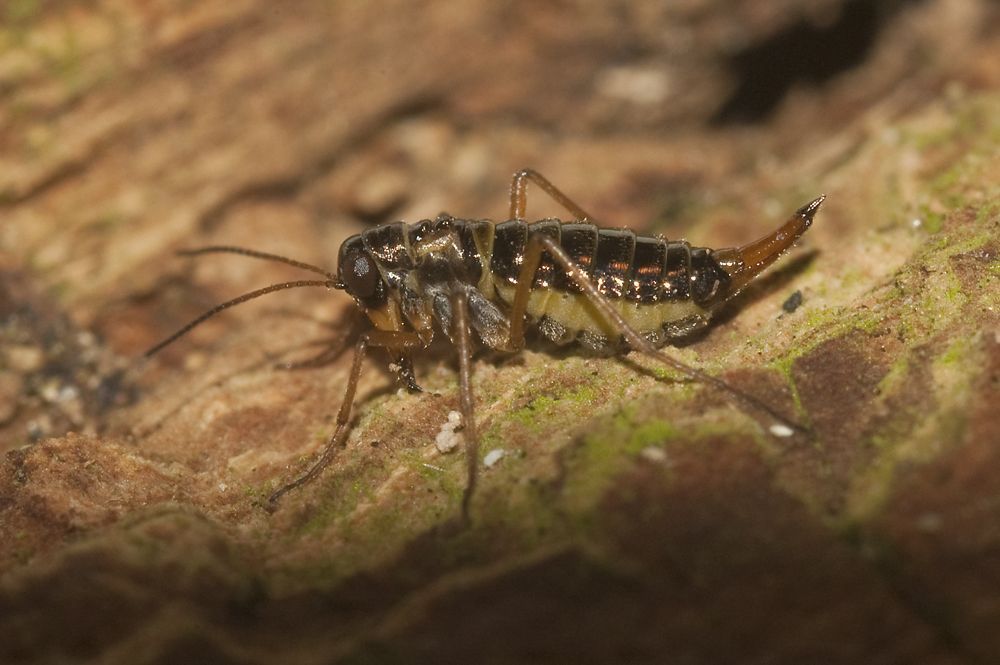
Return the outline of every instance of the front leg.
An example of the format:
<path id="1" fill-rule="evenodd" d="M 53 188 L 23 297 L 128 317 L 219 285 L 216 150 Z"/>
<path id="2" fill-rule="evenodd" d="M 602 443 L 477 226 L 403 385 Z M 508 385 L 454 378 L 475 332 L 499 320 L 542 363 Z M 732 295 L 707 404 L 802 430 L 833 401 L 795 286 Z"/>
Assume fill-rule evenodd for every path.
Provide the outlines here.
<path id="1" fill-rule="evenodd" d="M 365 355 L 370 347 L 380 347 L 399 352 L 423 346 L 422 340 L 413 332 L 373 330 L 362 334 L 357 343 L 343 400 L 336 419 L 337 427 L 329 439 L 321 456 L 304 474 L 276 490 L 268 499 L 268 508 L 274 511 L 280 498 L 288 492 L 308 483 L 314 479 L 328 466 L 345 442 L 350 431 L 349 425 L 362 365 Z"/>

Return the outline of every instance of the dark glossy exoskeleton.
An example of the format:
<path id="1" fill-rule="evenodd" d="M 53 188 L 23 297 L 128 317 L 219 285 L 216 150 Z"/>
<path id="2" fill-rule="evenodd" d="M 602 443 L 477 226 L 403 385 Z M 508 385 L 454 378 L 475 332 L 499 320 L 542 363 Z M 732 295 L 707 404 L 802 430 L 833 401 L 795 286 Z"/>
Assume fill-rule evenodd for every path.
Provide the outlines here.
<path id="1" fill-rule="evenodd" d="M 445 214 L 413 224 L 399 222 L 381 225 L 346 239 L 340 250 L 336 275 L 314 266 L 270 254 L 232 247 L 210 247 L 184 252 L 189 255 L 224 251 L 285 263 L 323 275 L 323 280 L 303 280 L 272 285 L 219 305 L 148 351 L 150 356 L 207 318 L 234 305 L 270 292 L 302 286 L 321 286 L 346 290 L 368 317 L 373 328 L 359 338 L 336 429 L 320 458 L 304 475 L 280 488 L 269 498 L 272 505 L 286 492 L 307 482 L 320 473 L 346 439 L 362 360 L 370 346 L 387 348 L 401 379 L 412 389 L 418 389 L 412 370 L 411 353 L 429 345 L 437 329 L 447 335 L 458 351 L 461 406 L 469 476 L 462 504 L 462 518 L 467 518 L 477 476 L 478 450 L 470 376 L 474 339 L 495 350 L 515 352 L 523 347 L 525 324 L 534 323 L 542 335 L 557 344 L 577 343 L 597 352 L 638 351 L 691 378 L 718 387 L 749 409 L 764 412 L 787 432 L 790 424 L 763 404 L 726 383 L 678 361 L 657 350 L 670 338 L 686 335 L 708 323 L 713 311 L 741 290 L 795 242 L 809 228 L 823 196 L 800 208 L 776 231 L 743 247 L 719 250 L 691 246 L 688 242 L 640 236 L 629 230 L 600 228 L 591 216 L 539 174 L 526 168 L 513 176 L 509 220 L 498 224 L 485 220 L 458 219 Z M 575 217 L 571 223 L 551 218 L 529 223 L 524 221 L 528 180 L 543 189 Z"/>

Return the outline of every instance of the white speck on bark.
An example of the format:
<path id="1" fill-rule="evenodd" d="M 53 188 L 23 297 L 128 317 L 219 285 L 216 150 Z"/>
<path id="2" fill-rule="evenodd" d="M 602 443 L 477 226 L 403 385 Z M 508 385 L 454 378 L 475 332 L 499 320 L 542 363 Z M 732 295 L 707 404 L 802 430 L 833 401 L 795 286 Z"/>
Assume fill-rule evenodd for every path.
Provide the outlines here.
<path id="1" fill-rule="evenodd" d="M 455 410 L 448 413 L 448 420 L 442 426 L 435 439 L 435 445 L 440 453 L 447 453 L 457 447 L 462 437 L 455 431 L 461 428 L 461 414 Z"/>
<path id="2" fill-rule="evenodd" d="M 491 468 L 505 456 L 506 452 L 504 449 L 497 448 L 489 451 L 483 458 L 483 464 L 485 468 Z"/>
<path id="3" fill-rule="evenodd" d="M 769 429 L 772 434 L 779 437 L 786 438 L 791 436 L 795 433 L 791 428 L 783 424 L 773 424 Z"/>

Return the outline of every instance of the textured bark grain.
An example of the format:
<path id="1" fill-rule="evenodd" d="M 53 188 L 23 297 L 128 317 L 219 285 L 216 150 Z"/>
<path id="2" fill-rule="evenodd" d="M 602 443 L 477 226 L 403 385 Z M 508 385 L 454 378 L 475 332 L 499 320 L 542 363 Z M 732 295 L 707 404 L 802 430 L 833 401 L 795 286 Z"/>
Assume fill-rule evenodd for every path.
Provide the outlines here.
<path id="1" fill-rule="evenodd" d="M 0 550 L 0 661 L 14 663 L 661 662 L 981 664 L 1000 660 L 999 621 L 1000 405 L 1000 14 L 987 0 L 652 2 L 144 2 L 91 3 L 12 0 L 0 7 Z M 608 225 L 724 248 L 759 237 L 816 194 L 829 197 L 801 246 L 725 308 L 711 329 L 668 352 L 749 392 L 810 428 L 813 437 L 776 438 L 711 388 L 676 380 L 640 357 L 600 358 L 539 347 L 511 357 L 482 353 L 473 364 L 481 452 L 506 452 L 481 478 L 470 529 L 455 528 L 466 468 L 460 454 L 438 454 L 433 441 L 458 401 L 454 353 L 442 343 L 416 359 L 423 394 L 401 393 L 376 353 L 364 371 L 348 443 L 318 481 L 289 494 L 273 515 L 261 506 L 270 491 L 305 470 L 331 432 L 350 364 L 349 351 L 324 368 L 289 372 L 274 367 L 330 345 L 349 347 L 354 306 L 343 293 L 300 288 L 215 317 L 147 363 L 141 352 L 205 309 L 239 293 L 300 276 L 287 266 L 232 256 L 179 258 L 176 249 L 215 244 L 246 246 L 330 267 L 342 239 L 370 225 L 437 215 L 503 218 L 510 173 L 533 166 Z M 532 189 L 527 214 L 539 218 L 563 212 Z M 781 304 L 797 290 L 803 303 L 790 313 Z"/>

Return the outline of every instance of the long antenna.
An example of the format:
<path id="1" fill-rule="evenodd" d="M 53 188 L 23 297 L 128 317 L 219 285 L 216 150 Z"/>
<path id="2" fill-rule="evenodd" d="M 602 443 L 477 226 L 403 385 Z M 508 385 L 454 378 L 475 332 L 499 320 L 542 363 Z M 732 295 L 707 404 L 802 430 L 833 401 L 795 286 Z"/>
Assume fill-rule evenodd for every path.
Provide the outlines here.
<path id="1" fill-rule="evenodd" d="M 171 335 L 145 352 L 144 357 L 148 358 L 187 333 L 195 327 L 213 316 L 229 308 L 255 298 L 281 290 L 303 287 L 316 287 L 339 288 L 339 284 L 333 279 L 326 280 L 300 280 L 275 284 L 246 293 L 214 307 L 193 320 Z M 271 255 L 265 255 L 268 259 Z"/>
<path id="2" fill-rule="evenodd" d="M 184 256 L 195 256 L 210 253 L 231 253 L 266 260 L 275 261 L 323 275 L 337 284 L 336 288 L 342 288 L 336 276 L 332 273 L 316 266 L 278 255 L 258 251 L 234 246 L 208 246 L 199 248 L 186 250 L 178 250 L 178 254 Z"/>

